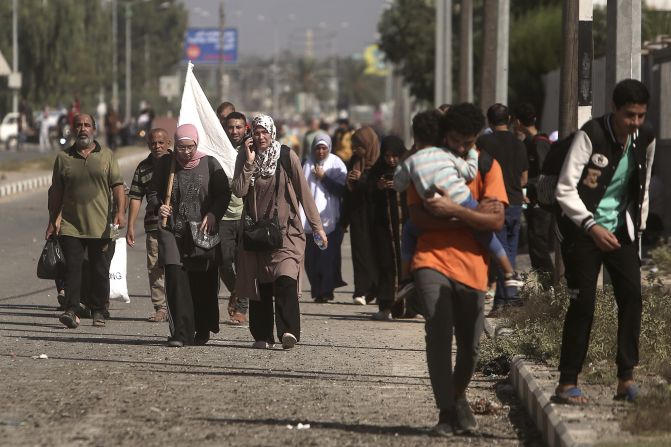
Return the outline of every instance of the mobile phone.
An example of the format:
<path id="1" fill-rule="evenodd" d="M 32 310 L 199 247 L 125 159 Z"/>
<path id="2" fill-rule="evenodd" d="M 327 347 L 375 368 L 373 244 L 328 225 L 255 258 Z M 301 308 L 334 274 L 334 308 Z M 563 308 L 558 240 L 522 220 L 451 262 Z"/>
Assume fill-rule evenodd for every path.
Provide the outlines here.
<path id="1" fill-rule="evenodd" d="M 392 173 L 388 173 L 383 175 L 383 178 L 388 181 L 392 181 L 394 178 L 394 174 Z"/>

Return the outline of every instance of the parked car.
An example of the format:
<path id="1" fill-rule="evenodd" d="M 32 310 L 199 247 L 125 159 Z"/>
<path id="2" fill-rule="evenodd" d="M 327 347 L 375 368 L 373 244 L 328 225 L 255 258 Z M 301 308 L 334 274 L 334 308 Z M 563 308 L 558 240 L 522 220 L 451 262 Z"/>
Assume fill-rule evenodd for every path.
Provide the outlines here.
<path id="1" fill-rule="evenodd" d="M 18 128 L 19 112 L 10 112 L 5 115 L 0 123 L 0 149 L 11 150 L 16 150 L 18 141 Z M 26 142 L 34 143 L 38 143 L 38 133 L 33 128 L 28 128 L 26 132 Z"/>
<path id="2" fill-rule="evenodd" d="M 0 146 L 6 150 L 12 150 L 16 149 L 18 138 L 18 125 L 19 113 L 11 112 L 6 114 L 0 123 Z"/>

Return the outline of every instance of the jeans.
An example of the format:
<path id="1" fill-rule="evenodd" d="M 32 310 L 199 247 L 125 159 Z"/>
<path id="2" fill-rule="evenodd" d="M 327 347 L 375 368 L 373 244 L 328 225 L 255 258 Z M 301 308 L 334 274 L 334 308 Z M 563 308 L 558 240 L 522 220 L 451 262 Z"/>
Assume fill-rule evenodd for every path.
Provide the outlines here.
<path id="1" fill-rule="evenodd" d="M 452 410 L 455 406 L 455 395 L 461 395 L 466 389 L 474 372 L 479 356 L 479 344 L 484 325 L 484 293 L 457 282 L 432 269 L 424 268 L 414 271 L 414 276 L 421 312 L 425 318 L 426 350 L 428 367 L 432 388 L 437 405 L 440 410 Z M 453 370 L 452 366 L 452 344 L 453 334 L 456 339 L 456 358 Z"/>
<path id="2" fill-rule="evenodd" d="M 522 205 L 509 205 L 505 210 L 505 218 L 503 227 L 496 235 L 503 247 L 513 268 L 515 267 L 518 247 L 522 208 Z M 517 297 L 517 289 L 513 287 L 505 287 L 505 281 L 504 274 L 501 268 L 497 264 L 496 269 L 497 273 L 497 285 L 494 305 L 500 305 Z"/>

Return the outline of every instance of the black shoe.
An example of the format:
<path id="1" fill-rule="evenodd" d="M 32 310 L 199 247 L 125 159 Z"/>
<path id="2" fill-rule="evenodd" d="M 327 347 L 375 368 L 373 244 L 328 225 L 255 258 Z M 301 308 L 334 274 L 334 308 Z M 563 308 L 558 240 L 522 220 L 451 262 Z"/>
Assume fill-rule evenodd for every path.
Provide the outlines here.
<path id="1" fill-rule="evenodd" d="M 457 397 L 455 404 L 456 416 L 455 433 L 460 434 L 477 432 L 478 428 L 477 422 L 473 414 L 469 404 L 465 396 Z"/>
<path id="2" fill-rule="evenodd" d="M 210 338 L 209 333 L 209 331 L 205 333 L 196 332 L 195 336 L 194 337 L 194 345 L 198 346 L 202 346 L 206 345 Z"/>
<path id="3" fill-rule="evenodd" d="M 432 434 L 436 436 L 443 437 L 452 437 L 454 434 L 454 411 L 441 410 L 439 416 L 439 420 L 432 430 Z"/>

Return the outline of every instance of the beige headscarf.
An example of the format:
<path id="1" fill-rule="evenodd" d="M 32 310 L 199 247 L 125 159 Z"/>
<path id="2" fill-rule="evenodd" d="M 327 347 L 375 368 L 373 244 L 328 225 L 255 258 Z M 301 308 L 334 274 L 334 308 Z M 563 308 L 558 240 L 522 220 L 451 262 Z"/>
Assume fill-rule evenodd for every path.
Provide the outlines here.
<path id="1" fill-rule="evenodd" d="M 375 131 L 370 127 L 365 126 L 355 131 L 352 136 L 351 141 L 353 151 L 358 147 L 365 149 L 365 154 L 363 158 L 353 155 L 352 169 L 358 170 L 361 172 L 372 167 L 378 159 L 380 154 L 380 144 L 379 139 Z"/>

